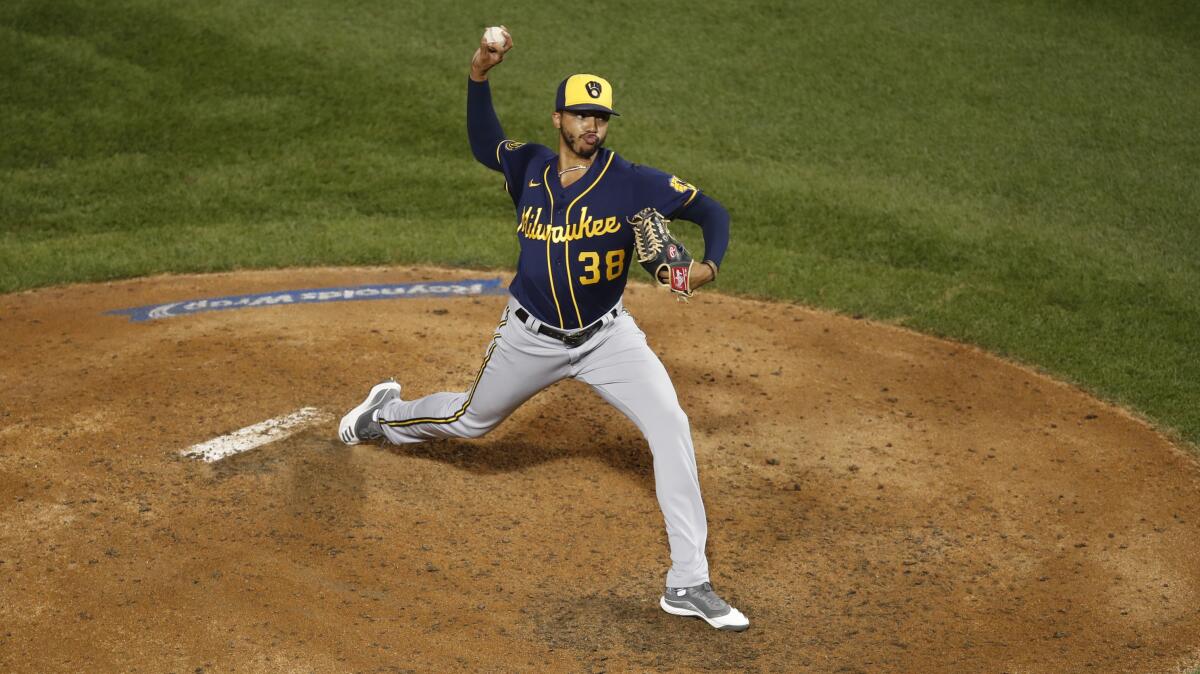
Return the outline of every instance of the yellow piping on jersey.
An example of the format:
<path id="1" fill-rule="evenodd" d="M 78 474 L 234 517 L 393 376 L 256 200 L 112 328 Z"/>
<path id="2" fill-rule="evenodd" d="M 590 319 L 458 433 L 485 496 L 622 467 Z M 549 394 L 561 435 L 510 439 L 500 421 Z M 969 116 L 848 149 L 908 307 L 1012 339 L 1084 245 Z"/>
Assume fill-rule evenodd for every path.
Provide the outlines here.
<path id="1" fill-rule="evenodd" d="M 583 192 L 572 201 L 566 210 L 564 224 L 564 228 L 569 232 L 570 226 L 570 216 L 571 208 L 600 182 L 604 177 L 616 154 L 610 153 L 607 161 L 601 173 L 592 184 L 587 187 Z M 583 328 L 582 318 L 575 297 L 573 289 L 574 284 L 574 280 L 570 270 L 569 261 L 569 237 L 566 237 L 564 256 L 567 267 L 567 276 L 570 293 L 577 317 L 577 326 Z"/>
<path id="2" fill-rule="evenodd" d="M 461 418 L 469 407 L 476 389 L 501 337 L 499 330 L 506 325 L 508 318 L 508 308 L 493 337 L 493 341 L 486 354 L 482 365 L 462 406 L 452 415 L 448 417 L 436 418 L 427 417 L 398 421 L 379 420 L 381 424 L 391 427 L 404 427 L 422 423 L 441 424 L 453 423 Z"/>
<path id="3" fill-rule="evenodd" d="M 559 320 L 559 328 L 565 329 L 565 325 L 556 292 L 554 283 L 550 252 L 551 237 L 547 237 L 546 250 L 548 273 L 548 277 Z M 548 195 L 550 204 L 550 224 L 553 225 L 554 205 L 553 195 L 548 180 L 548 172 L 551 165 L 548 163 L 543 173 L 543 184 Z M 567 280 L 570 282 L 569 275 Z"/>
<path id="4" fill-rule="evenodd" d="M 604 168 L 594 182 L 578 196 L 572 201 L 566 210 L 566 218 L 564 225 L 570 224 L 570 213 L 573 206 L 597 185 L 604 177 L 616 154 L 610 152 L 609 156 Z"/>
<path id="5" fill-rule="evenodd" d="M 698 189 L 693 188 L 692 194 L 683 205 L 684 208 L 691 203 L 699 193 Z"/>
<path id="6" fill-rule="evenodd" d="M 569 243 L 569 238 L 564 243 L 564 260 L 566 268 L 566 273 L 570 294 L 577 319 L 577 326 L 581 328 L 583 327 L 582 319 L 575 296 L 573 289 L 574 281 L 570 266 Z"/>
<path id="7" fill-rule="evenodd" d="M 511 152 L 523 147 L 526 143 L 505 139 L 496 145 L 496 155 L 497 163 L 501 165 L 500 150 L 503 145 L 506 149 Z"/>

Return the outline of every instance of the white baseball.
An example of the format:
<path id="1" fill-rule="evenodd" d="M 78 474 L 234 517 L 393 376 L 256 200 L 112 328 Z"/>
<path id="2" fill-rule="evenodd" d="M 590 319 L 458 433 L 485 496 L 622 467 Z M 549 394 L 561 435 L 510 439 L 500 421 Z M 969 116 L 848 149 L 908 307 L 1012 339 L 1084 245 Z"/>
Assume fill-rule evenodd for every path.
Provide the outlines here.
<path id="1" fill-rule="evenodd" d="M 493 26 L 486 29 L 483 36 L 484 40 L 488 45 L 497 49 L 502 48 L 506 41 L 505 33 L 503 29 L 497 26 Z"/>

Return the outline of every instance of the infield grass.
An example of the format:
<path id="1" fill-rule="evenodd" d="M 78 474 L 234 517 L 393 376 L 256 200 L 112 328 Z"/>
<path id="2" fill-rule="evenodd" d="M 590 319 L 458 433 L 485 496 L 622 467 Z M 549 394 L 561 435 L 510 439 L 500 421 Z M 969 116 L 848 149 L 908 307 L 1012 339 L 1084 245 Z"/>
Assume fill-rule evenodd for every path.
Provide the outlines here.
<path id="1" fill-rule="evenodd" d="M 422 263 L 502 268 L 516 261 L 510 204 L 498 176 L 473 163 L 464 132 L 466 65 L 483 26 L 503 22 L 511 28 L 518 46 L 492 76 L 497 107 L 509 137 L 551 144 L 549 117 L 554 87 L 570 71 L 594 71 L 614 81 L 619 117 L 610 126 L 610 145 L 629 158 L 676 173 L 725 203 L 735 217 L 732 241 L 719 285 L 722 291 L 787 300 L 896 323 L 974 344 L 1043 369 L 1142 413 L 1194 443 L 1200 440 L 1200 57 L 1200 11 L 1194 3 L 1051 2 L 931 3 L 862 0 L 847 2 L 638 3 L 625 1 L 569 6 L 531 2 L 437 4 L 393 1 L 91 2 L 9 0 L 0 7 L 0 290 L 167 272 L 198 272 L 269 266 Z"/>

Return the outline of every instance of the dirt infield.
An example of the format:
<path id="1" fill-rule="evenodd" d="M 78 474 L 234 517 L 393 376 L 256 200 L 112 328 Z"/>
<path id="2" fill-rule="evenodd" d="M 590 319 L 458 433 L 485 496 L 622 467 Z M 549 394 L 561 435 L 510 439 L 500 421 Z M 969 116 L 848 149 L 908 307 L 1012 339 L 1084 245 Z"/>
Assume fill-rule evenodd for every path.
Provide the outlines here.
<path id="1" fill-rule="evenodd" d="M 583 386 L 569 381 L 539 394 L 485 439 L 395 448 L 340 445 L 335 420 L 381 378 L 395 375 L 410 396 L 469 387 L 504 303 L 502 296 L 296 304 L 133 322 L 105 311 L 160 302 L 294 289 L 498 276 L 440 269 L 334 269 L 165 277 L 0 296 L 0 671 L 557 671 L 706 670 L 849 672 L 1173 672 L 1200 665 L 1200 463 L 1123 411 L 977 350 L 875 323 L 709 293 L 684 306 L 647 287 L 631 287 L 626 302 L 667 366 L 692 423 L 709 522 L 713 585 L 752 619 L 750 631 L 733 635 L 662 613 L 656 603 L 668 559 L 646 445 L 632 424 Z M 333 418 L 290 437 L 212 464 L 179 456 L 184 448 L 304 407 L 315 407 Z"/>

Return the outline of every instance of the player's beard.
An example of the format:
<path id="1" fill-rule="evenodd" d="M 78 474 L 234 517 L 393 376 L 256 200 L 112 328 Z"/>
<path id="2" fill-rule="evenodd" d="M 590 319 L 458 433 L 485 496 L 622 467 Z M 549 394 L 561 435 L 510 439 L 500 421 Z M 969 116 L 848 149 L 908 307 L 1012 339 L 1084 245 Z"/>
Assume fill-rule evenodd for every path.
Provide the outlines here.
<path id="1" fill-rule="evenodd" d="M 589 159 L 593 157 L 603 145 L 606 139 L 598 133 L 594 134 L 597 136 L 597 143 L 593 146 L 589 148 L 579 141 L 579 136 L 570 135 L 565 129 L 560 129 L 561 136 L 573 153 L 583 159 Z M 581 145 L 585 146 L 580 150 Z"/>

